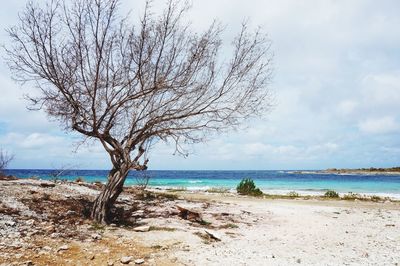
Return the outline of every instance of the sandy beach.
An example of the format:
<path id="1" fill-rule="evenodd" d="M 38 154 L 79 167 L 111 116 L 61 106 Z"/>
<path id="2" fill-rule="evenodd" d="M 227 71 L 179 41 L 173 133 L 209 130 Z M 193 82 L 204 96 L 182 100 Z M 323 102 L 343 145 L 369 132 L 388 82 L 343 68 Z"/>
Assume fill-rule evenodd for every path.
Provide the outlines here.
<path id="1" fill-rule="evenodd" d="M 138 197 L 137 191 L 128 187 L 118 201 L 117 208 L 123 209 L 120 220 L 109 226 L 96 225 L 84 217 L 85 207 L 99 192 L 99 188 L 90 184 L 67 182 L 55 183 L 37 180 L 18 180 L 14 181 L 0 181 L 0 265 L 121 265 L 125 264 L 160 265 L 291 265 L 295 264 L 314 265 L 400 265 L 400 203 L 395 201 L 373 202 L 312 199 L 261 199 L 236 195 L 231 193 L 222 194 L 218 193 L 184 192 L 169 193 L 161 192 L 148 192 Z M 179 207 L 201 214 L 201 220 L 183 219 Z"/>

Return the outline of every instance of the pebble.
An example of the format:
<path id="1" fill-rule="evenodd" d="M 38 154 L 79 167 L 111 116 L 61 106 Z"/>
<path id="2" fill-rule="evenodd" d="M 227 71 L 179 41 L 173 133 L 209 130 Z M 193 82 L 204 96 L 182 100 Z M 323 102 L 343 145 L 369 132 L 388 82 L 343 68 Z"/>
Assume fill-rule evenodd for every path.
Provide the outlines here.
<path id="1" fill-rule="evenodd" d="M 133 257 L 129 256 L 125 256 L 121 258 L 120 261 L 122 264 L 128 264 L 132 261 Z"/>
<path id="2" fill-rule="evenodd" d="M 57 252 L 67 250 L 69 249 L 69 246 L 67 245 L 62 245 L 64 246 L 60 246 L 57 250 Z"/>
<path id="3" fill-rule="evenodd" d="M 31 226 L 34 225 L 35 221 L 32 219 L 27 221 L 26 220 L 26 224 Z"/>
<path id="4" fill-rule="evenodd" d="M 135 262 L 135 264 L 143 264 L 144 263 L 144 259 L 137 259 L 133 262 Z"/>
<path id="5" fill-rule="evenodd" d="M 66 213 L 67 216 L 75 215 L 78 213 L 74 212 L 76 211 L 68 210 Z"/>
<path id="6" fill-rule="evenodd" d="M 7 221 L 6 220 L 5 225 L 10 226 L 12 227 L 16 225 L 16 222 L 12 221 Z"/>
<path id="7" fill-rule="evenodd" d="M 92 234 L 91 237 L 96 240 L 101 240 L 102 238 L 103 237 L 99 234 Z"/>
<path id="8" fill-rule="evenodd" d="M 52 238 L 56 238 L 60 237 L 60 233 L 53 233 L 49 236 Z"/>
<path id="9" fill-rule="evenodd" d="M 107 264 L 109 266 L 113 266 L 114 264 L 114 262 L 112 261 L 108 261 Z"/>
<path id="10" fill-rule="evenodd" d="M 49 251 L 53 250 L 52 249 L 52 248 L 48 246 L 44 246 L 43 245 L 42 250 Z"/>
<path id="11" fill-rule="evenodd" d="M 148 232 L 150 230 L 150 226 L 138 226 L 140 227 L 135 227 L 133 230 L 137 232 Z"/>

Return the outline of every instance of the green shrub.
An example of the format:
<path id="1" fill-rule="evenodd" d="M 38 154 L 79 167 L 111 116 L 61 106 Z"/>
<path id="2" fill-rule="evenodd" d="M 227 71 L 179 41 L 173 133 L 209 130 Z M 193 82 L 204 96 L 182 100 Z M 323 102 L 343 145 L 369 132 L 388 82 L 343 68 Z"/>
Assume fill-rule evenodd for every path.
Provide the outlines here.
<path id="1" fill-rule="evenodd" d="M 288 193 L 287 196 L 289 196 L 291 198 L 295 198 L 299 197 L 299 195 L 296 191 L 292 191 Z"/>
<path id="2" fill-rule="evenodd" d="M 239 184 L 236 189 L 239 194 L 244 195 L 259 196 L 263 195 L 263 192 L 258 188 L 256 186 L 254 182 L 251 178 L 243 178 Z"/>
<path id="3" fill-rule="evenodd" d="M 370 197 L 371 201 L 375 202 L 379 202 L 384 200 L 382 197 L 374 195 L 373 195 Z"/>
<path id="4" fill-rule="evenodd" d="M 332 190 L 328 190 L 324 195 L 324 197 L 333 198 L 339 198 L 339 195 L 336 191 Z"/>

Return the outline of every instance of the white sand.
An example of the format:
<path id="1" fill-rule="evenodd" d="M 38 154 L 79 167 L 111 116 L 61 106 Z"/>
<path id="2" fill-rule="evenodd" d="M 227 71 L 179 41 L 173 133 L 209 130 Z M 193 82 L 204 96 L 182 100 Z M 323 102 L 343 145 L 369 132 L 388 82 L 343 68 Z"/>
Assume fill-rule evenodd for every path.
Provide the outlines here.
<path id="1" fill-rule="evenodd" d="M 205 244 L 196 236 L 186 232 L 150 233 L 143 236 L 143 240 L 153 245 L 163 243 L 168 240 L 170 243 L 179 242 L 170 252 L 177 257 L 177 261 L 187 265 L 291 265 L 300 263 L 306 265 L 400 265 L 400 203 L 376 203 L 360 202 L 304 200 L 276 200 L 238 199 L 218 197 L 218 200 L 229 204 L 212 207 L 207 211 L 212 213 L 223 212 L 232 213 L 241 218 L 241 222 L 236 222 L 240 228 L 213 230 L 221 236 L 222 241 Z"/>

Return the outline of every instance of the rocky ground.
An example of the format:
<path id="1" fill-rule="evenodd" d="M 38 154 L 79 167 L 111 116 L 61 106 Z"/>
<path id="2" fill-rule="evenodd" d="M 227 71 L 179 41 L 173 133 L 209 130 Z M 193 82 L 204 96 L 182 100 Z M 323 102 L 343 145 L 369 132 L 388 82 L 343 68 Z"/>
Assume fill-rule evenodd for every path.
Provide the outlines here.
<path id="1" fill-rule="evenodd" d="M 88 219 L 91 203 L 99 192 L 101 185 L 70 182 L 52 182 L 36 180 L 10 180 L 0 182 L 0 265 L 208 265 L 291 265 L 295 264 L 314 265 L 400 265 L 400 203 L 390 201 L 372 202 L 307 199 L 258 199 L 231 194 L 209 193 L 151 191 L 143 192 L 128 187 L 120 197 L 113 212 L 113 224 L 105 226 L 94 223 Z"/>
<path id="2" fill-rule="evenodd" d="M 213 213 L 209 202 L 179 199 L 176 195 L 163 193 L 149 192 L 142 192 L 128 187 L 120 197 L 114 210 L 114 222 L 109 226 L 105 226 L 94 223 L 88 219 L 91 203 L 102 186 L 83 183 L 65 182 L 54 182 L 35 180 L 10 180 L 0 182 L 0 265 L 113 265 L 132 264 L 155 265 L 179 265 L 180 263 L 172 251 L 177 249 L 182 250 L 190 249 L 176 234 L 188 234 L 200 243 L 205 242 L 209 243 L 217 241 L 211 230 L 216 228 L 223 230 L 235 226 L 230 224 L 241 217 L 234 218 L 227 214 Z M 198 210 L 202 217 L 181 217 L 179 209 Z M 155 236 L 160 237 L 160 241 L 146 241 L 147 236 L 153 240 Z M 214 204 L 220 207 L 223 203 Z"/>

